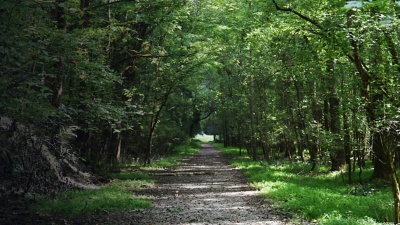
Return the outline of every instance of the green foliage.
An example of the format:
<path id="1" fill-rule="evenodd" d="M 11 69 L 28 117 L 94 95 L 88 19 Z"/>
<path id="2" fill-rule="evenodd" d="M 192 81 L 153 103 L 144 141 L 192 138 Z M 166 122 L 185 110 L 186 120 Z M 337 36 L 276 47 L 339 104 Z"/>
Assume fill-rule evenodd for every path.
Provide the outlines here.
<path id="1" fill-rule="evenodd" d="M 181 165 L 180 159 L 181 159 L 185 156 L 198 153 L 200 146 L 198 142 L 199 141 L 192 141 L 190 145 L 181 145 L 174 148 L 169 156 L 165 157 L 153 162 L 150 166 L 151 168 L 166 167 Z"/>
<path id="2" fill-rule="evenodd" d="M 150 180 L 127 180 L 125 181 L 115 181 L 99 189 L 89 190 L 70 190 L 59 192 L 52 200 L 48 197 L 43 197 L 39 199 L 37 205 L 34 206 L 33 210 L 48 214 L 74 216 L 83 215 L 87 215 L 95 213 L 100 213 L 104 211 L 123 211 L 136 210 L 151 207 L 151 203 L 147 200 L 134 195 L 132 191 L 141 189 L 144 187 L 154 185 Z M 141 175 L 130 174 L 128 175 L 112 175 L 114 176 L 128 178 L 126 177 L 134 178 L 148 178 Z"/>
<path id="3" fill-rule="evenodd" d="M 297 154 L 303 159 L 303 153 L 315 146 L 315 155 L 325 156 L 322 161 L 328 158 L 332 148 L 341 149 L 345 141 L 344 134 L 348 131 L 348 143 L 354 150 L 369 149 L 371 136 L 377 131 L 390 130 L 395 136 L 381 146 L 395 146 L 398 137 L 399 79 L 400 64 L 398 59 L 399 23 L 395 20 L 399 7 L 390 1 L 378 0 L 371 3 L 361 0 L 361 6 L 347 9 L 345 1 L 278 1 L 237 1 L 225 0 L 207 1 L 147 0 L 132 3 L 128 1 L 90 1 L 90 7 L 85 9 L 81 1 L 55 1 L 5 0 L 0 5 L 0 103 L 0 116 L 8 118 L 44 137 L 54 155 L 62 157 L 66 150 L 69 155 L 75 155 L 94 170 L 100 165 L 117 165 L 135 158 L 157 158 L 172 153 L 177 158 L 182 152 L 192 152 L 197 146 L 172 148 L 186 142 L 202 129 L 217 136 L 226 145 L 247 145 L 255 140 L 263 147 L 266 158 L 284 154 L 291 156 Z M 21 152 L 1 151 L 0 158 L 11 167 L 22 167 L 18 163 Z M 166 166 L 178 163 L 176 158 L 157 161 L 154 166 Z M 277 152 L 280 144 L 295 145 L 294 152 Z M 16 149 L 9 145 L 0 149 Z M 1 137 L 9 135 L 5 130 Z"/>
<path id="4" fill-rule="evenodd" d="M 252 161 L 247 157 L 237 157 L 238 148 L 223 148 L 219 146 L 226 153 L 232 155 L 233 158 L 232 165 L 242 170 L 248 178 L 251 184 L 261 190 L 261 196 L 271 198 L 277 210 L 283 213 L 289 214 L 295 217 L 299 216 L 307 219 L 311 221 L 316 220 L 324 224 L 366 224 L 372 221 L 375 223 L 389 221 L 393 221 L 392 203 L 390 185 L 386 182 L 380 182 L 366 183 L 372 172 L 371 170 L 365 171 L 361 183 L 348 185 L 344 179 L 346 175 L 339 172 L 329 172 L 329 168 L 321 167 L 317 168 L 314 172 L 309 173 L 310 165 L 302 163 L 280 162 L 256 162 Z"/>
<path id="5" fill-rule="evenodd" d="M 59 214 L 71 216 L 84 215 L 106 211 L 122 211 L 135 210 L 150 207 L 151 205 L 149 201 L 136 196 L 131 193 L 154 185 L 148 174 L 135 172 L 122 172 L 120 173 L 106 173 L 103 177 L 113 179 L 111 183 L 103 186 L 99 189 L 89 190 L 69 190 L 60 192 L 53 198 L 43 196 L 39 199 L 37 204 L 33 209 L 42 213 L 55 214 Z M 171 155 L 156 161 L 152 164 L 150 169 L 153 168 L 175 166 L 180 164 L 179 159 L 190 154 L 196 154 L 201 147 L 199 140 L 193 140 L 187 145 L 182 145 L 174 148 Z M 121 165 L 120 170 L 126 168 Z"/>
<path id="6" fill-rule="evenodd" d="M 202 141 L 197 139 L 191 139 L 190 143 L 189 144 L 191 148 L 198 149 L 198 151 L 201 147 L 201 145 Z M 191 154 L 193 154 L 192 152 Z"/>
<path id="7" fill-rule="evenodd" d="M 186 5 L 178 1 L 143 1 L 133 4 L 123 1 L 109 3 L 90 0 L 90 9 L 85 9 L 81 1 L 43 1 L 35 2 L 24 0 L 18 2 L 7 0 L 0 4 L 0 29 L 3 34 L 0 38 L 0 80 L 3 85 L 0 89 L 0 115 L 8 117 L 44 136 L 55 138 L 50 142 L 62 142 L 69 149 L 94 170 L 99 170 L 98 166 L 114 165 L 121 161 L 128 161 L 132 155 L 142 157 L 149 148 L 154 145 L 153 156 L 165 155 L 169 153 L 170 147 L 185 143 L 190 136 L 192 124 L 197 123 L 193 118 L 192 111 L 201 112 L 200 103 L 193 101 L 199 79 L 194 80 L 195 75 L 188 76 L 204 60 L 197 57 L 196 52 L 201 48 L 190 48 L 197 38 L 193 33 L 192 19 L 188 14 L 190 4 Z M 59 131 L 68 127 L 76 128 L 66 140 Z M 145 140 L 154 136 L 150 144 Z M 117 157 L 118 145 L 122 148 Z M 57 155 L 59 150 L 54 149 Z"/>

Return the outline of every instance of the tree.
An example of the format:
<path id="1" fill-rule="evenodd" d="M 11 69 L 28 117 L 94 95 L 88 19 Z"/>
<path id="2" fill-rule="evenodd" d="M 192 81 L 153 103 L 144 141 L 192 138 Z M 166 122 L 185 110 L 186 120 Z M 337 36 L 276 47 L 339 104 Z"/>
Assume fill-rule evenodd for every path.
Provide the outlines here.
<path id="1" fill-rule="evenodd" d="M 54 166 L 59 177 L 62 167 L 76 171 L 76 163 L 80 162 L 90 166 L 93 172 L 105 165 L 113 165 L 136 156 L 143 158 L 142 154 L 146 153 L 146 162 L 150 160 L 152 144 L 157 143 L 160 147 L 165 144 L 153 141 L 157 127 L 170 98 L 174 95 L 174 101 L 187 84 L 197 77 L 185 75 L 191 74 L 201 63 L 196 54 L 195 40 L 190 32 L 193 28 L 187 11 L 194 5 L 183 4 L 179 1 L 141 1 L 134 4 L 130 1 L 99 1 L 95 0 L 75 1 L 61 1 L 18 2 L 8 1 L 1 3 L 1 29 L 6 36 L 0 38 L 0 51 L 2 63 L 0 67 L 0 78 L 3 85 L 0 91 L 2 99 L 0 105 L 2 118 L 10 122 L 2 126 L 1 135 L 5 140 L 0 160 L 7 163 L 7 170 L 12 170 L 20 165 L 26 165 L 23 171 L 32 171 L 34 166 L 39 170 L 45 171 L 44 167 Z M 29 139 L 28 131 L 36 138 L 37 156 L 29 165 L 29 146 L 23 146 L 23 150 L 15 152 L 8 150 L 13 148 L 10 143 L 17 145 L 27 141 L 13 139 L 12 136 L 22 136 Z M 177 144 L 182 143 L 186 138 L 175 141 L 176 133 L 165 137 L 166 142 Z M 193 135 L 196 129 L 187 129 L 181 134 L 186 137 Z M 36 163 L 44 153 L 51 162 Z M 169 127 L 168 122 L 176 123 L 165 119 L 162 126 Z M 204 114 L 194 107 L 193 122 L 196 113 Z M 12 127 L 26 127 L 24 131 Z M 147 147 L 147 152 L 138 151 Z"/>
<path id="2" fill-rule="evenodd" d="M 355 6 L 348 4 L 344 7 L 349 9 L 344 13 L 343 10 L 333 11 L 338 16 L 345 14 L 347 21 L 338 26 L 329 27 L 325 26 L 327 20 L 323 21 L 319 21 L 294 9 L 294 6 L 282 7 L 276 1 L 272 1 L 277 10 L 289 12 L 310 24 L 314 29 L 311 31 L 319 35 L 341 50 L 343 55 L 346 55 L 358 73 L 361 82 L 360 97 L 364 100 L 367 119 L 370 127 L 374 128 L 372 136 L 373 141 L 374 167 L 373 178 L 389 178 L 394 168 L 384 166 L 390 165 L 394 158 L 388 157 L 393 150 L 388 149 L 386 141 L 390 141 L 384 137 L 390 136 L 386 133 L 384 134 L 379 131 L 383 127 L 390 129 L 388 125 L 383 125 L 387 115 L 384 110 L 388 102 L 397 104 L 391 101 L 396 94 L 389 92 L 390 86 L 385 81 L 389 71 L 397 69 L 397 65 L 390 62 L 396 62 L 397 54 L 390 46 L 391 41 L 387 42 L 388 46 L 385 51 L 382 47 L 372 43 L 383 43 L 381 37 L 377 31 L 381 29 L 385 30 L 387 24 L 392 24 L 391 20 L 381 20 L 387 16 L 378 17 L 376 12 L 391 13 L 394 4 L 389 2 L 375 1 L 369 4 L 365 4 L 361 2 Z M 390 179 L 392 180 L 396 211 L 398 216 L 398 188 L 396 188 L 397 183 L 395 179 Z M 346 25 L 349 30 L 346 45 L 340 44 L 338 40 L 343 40 L 342 35 L 343 33 L 340 27 Z M 375 26 L 365 25 L 367 21 L 376 25 Z"/>

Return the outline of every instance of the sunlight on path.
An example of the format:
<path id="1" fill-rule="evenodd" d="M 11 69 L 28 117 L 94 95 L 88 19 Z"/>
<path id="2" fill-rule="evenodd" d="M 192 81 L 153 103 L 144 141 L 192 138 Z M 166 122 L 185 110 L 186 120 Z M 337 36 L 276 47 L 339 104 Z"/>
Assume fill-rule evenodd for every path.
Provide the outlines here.
<path id="1" fill-rule="evenodd" d="M 154 177 L 156 181 L 156 187 L 149 192 L 152 199 L 154 207 L 134 216 L 132 224 L 190 224 L 194 225 L 217 224 L 287 224 L 284 222 L 280 221 L 279 217 L 273 214 L 272 210 L 268 204 L 264 204 L 263 200 L 255 197 L 256 191 L 252 188 L 248 186 L 242 174 L 237 170 L 228 165 L 227 161 L 221 152 L 208 144 L 204 144 L 200 152 L 196 155 L 188 157 L 183 160 L 184 165 L 171 170 L 162 171 Z"/>

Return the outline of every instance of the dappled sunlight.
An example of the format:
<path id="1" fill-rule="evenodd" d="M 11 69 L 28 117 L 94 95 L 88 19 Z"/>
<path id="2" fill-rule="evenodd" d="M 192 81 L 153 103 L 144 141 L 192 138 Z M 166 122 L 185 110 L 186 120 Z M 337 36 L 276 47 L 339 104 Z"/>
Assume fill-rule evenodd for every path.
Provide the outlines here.
<path id="1" fill-rule="evenodd" d="M 391 199 L 390 184 L 380 182 L 376 183 L 364 182 L 370 178 L 373 170 L 369 167 L 363 169 L 360 175 L 358 167 L 352 175 L 353 179 L 353 184 L 348 185 L 348 171 L 330 171 L 330 167 L 319 165 L 310 173 L 310 165 L 307 163 L 285 161 L 280 163 L 248 160 L 238 155 L 233 156 L 232 165 L 238 168 L 249 178 L 249 182 L 258 190 L 255 194 L 261 197 L 265 197 L 272 200 L 274 205 L 284 211 L 310 219 L 314 221 L 323 221 L 346 218 L 350 221 L 389 221 L 394 219 Z M 238 149 L 226 148 L 222 148 L 226 153 L 238 152 Z M 372 223 L 362 223 L 365 224 L 374 224 Z"/>
<path id="2" fill-rule="evenodd" d="M 262 199 L 256 197 L 260 192 L 255 188 L 248 185 L 240 171 L 228 165 L 226 158 L 217 150 L 211 146 L 203 144 L 203 149 L 195 156 L 190 156 L 184 159 L 185 164 L 177 168 L 154 174 L 155 181 L 155 187 L 150 190 L 150 193 L 153 197 L 153 202 L 154 208 L 150 209 L 145 215 L 157 214 L 165 219 L 160 224 L 175 224 L 178 220 L 180 224 L 255 224 L 285 224 L 280 219 L 271 212 L 272 210 L 269 205 L 264 205 Z M 147 222 L 155 223 L 150 217 Z"/>

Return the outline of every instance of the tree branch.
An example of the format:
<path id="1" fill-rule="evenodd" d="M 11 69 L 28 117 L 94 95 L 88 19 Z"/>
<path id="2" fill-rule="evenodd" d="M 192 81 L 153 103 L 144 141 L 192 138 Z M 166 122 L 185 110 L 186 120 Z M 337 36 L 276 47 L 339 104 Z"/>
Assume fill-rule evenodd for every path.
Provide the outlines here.
<path id="1" fill-rule="evenodd" d="M 317 21 L 313 20 L 310 18 L 296 11 L 291 8 L 284 8 L 279 6 L 276 2 L 276 0 L 272 0 L 274 4 L 276 9 L 279 11 L 291 12 L 292 13 L 296 15 L 302 19 L 310 23 L 320 29 L 326 32 L 326 28 L 325 30 L 324 27 L 320 25 Z"/>
<path id="2" fill-rule="evenodd" d="M 334 42 L 338 42 L 337 41 L 336 37 L 332 36 L 332 37 L 328 35 L 328 30 L 326 29 L 316 21 L 296 11 L 291 8 L 284 8 L 279 6 L 276 2 L 276 0 L 272 0 L 273 4 L 274 4 L 276 9 L 279 11 L 289 12 L 294 14 L 313 25 L 322 31 L 322 32 L 313 31 L 311 30 L 307 30 L 310 32 L 328 39 L 332 38 Z M 350 61 L 354 63 L 356 59 L 346 51 L 343 47 L 344 46 L 340 46 L 343 52 Z"/>
<path id="3" fill-rule="evenodd" d="M 195 122 L 199 122 L 206 119 L 211 116 L 214 112 L 215 112 L 217 111 L 213 109 L 209 111 L 208 114 L 201 118 L 197 121 Z"/>

